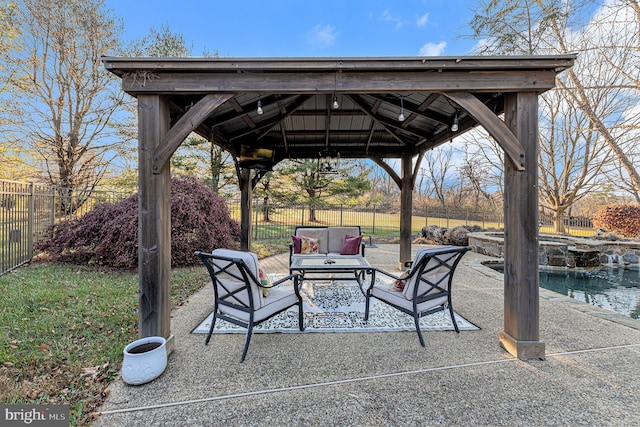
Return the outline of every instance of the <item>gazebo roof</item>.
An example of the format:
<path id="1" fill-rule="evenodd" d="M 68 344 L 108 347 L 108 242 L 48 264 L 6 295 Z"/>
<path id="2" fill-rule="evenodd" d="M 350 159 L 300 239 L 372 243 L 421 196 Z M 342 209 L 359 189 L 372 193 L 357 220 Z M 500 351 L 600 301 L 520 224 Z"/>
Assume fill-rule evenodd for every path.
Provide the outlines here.
<path id="1" fill-rule="evenodd" d="M 481 57 L 475 56 L 445 57 L 319 58 L 136 58 L 103 57 L 104 67 L 122 78 L 122 90 L 134 96 L 147 93 L 163 94 L 169 97 L 171 124 L 175 123 L 195 104 L 209 93 L 232 95 L 193 130 L 238 156 L 241 146 L 275 149 L 276 162 L 286 158 L 317 158 L 321 150 L 331 148 L 346 158 L 392 158 L 423 153 L 478 125 L 478 118 L 456 102 L 456 93 L 469 93 L 496 115 L 503 111 L 504 93 L 530 91 L 543 92 L 553 87 L 556 74 L 572 65 L 576 55 L 554 56 Z M 457 114 L 459 121 L 458 132 L 452 132 L 451 126 Z M 405 121 L 399 121 L 401 107 L 404 111 Z M 263 114 L 257 112 L 258 101 L 262 104 Z M 334 97 L 339 108 L 333 108 Z"/>

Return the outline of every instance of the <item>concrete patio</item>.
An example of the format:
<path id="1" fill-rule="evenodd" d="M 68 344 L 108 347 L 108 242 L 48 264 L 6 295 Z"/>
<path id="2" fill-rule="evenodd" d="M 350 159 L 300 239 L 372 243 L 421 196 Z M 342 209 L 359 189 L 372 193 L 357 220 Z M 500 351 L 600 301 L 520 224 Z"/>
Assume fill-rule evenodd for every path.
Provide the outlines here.
<path id="1" fill-rule="evenodd" d="M 514 358 L 499 346 L 499 333 L 503 326 L 503 276 L 479 264 L 489 257 L 467 252 L 454 277 L 454 310 L 482 329 L 475 331 L 424 333 L 427 348 L 421 348 L 416 332 L 348 333 L 254 334 L 245 363 L 239 363 L 245 336 L 237 334 L 214 335 L 209 346 L 204 345 L 204 336 L 189 333 L 212 309 L 212 290 L 209 284 L 173 313 L 171 329 L 175 337 L 175 347 L 165 372 L 156 380 L 143 386 L 127 386 L 119 379 L 110 385 L 110 393 L 94 426 L 208 426 L 251 425 L 259 426 L 328 425 L 343 426 L 380 425 L 640 425 L 640 321 L 605 311 L 541 289 L 540 316 L 540 338 L 546 345 L 546 360 L 524 361 Z M 380 245 L 376 248 L 367 248 L 366 256 L 372 265 L 394 271 L 398 258 L 399 245 Z M 263 260 L 265 270 L 273 273 L 287 271 L 287 253 Z M 414 253 L 424 245 L 412 245 Z"/>

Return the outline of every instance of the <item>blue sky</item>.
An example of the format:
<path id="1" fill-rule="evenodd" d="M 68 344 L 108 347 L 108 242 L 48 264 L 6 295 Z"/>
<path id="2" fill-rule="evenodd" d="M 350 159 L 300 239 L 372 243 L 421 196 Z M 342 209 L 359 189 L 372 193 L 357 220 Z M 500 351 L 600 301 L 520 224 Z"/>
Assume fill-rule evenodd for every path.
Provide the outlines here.
<path id="1" fill-rule="evenodd" d="M 125 28 L 124 41 L 140 38 L 147 34 L 150 28 L 168 24 L 172 31 L 182 34 L 188 44 L 193 45 L 193 56 L 200 56 L 205 48 L 211 52 L 217 50 L 221 56 L 255 57 L 320 56 L 374 56 L 465 55 L 473 48 L 474 42 L 457 36 L 470 33 L 467 24 L 472 14 L 469 8 L 476 2 L 456 0 L 328 0 L 236 1 L 194 0 L 105 0 L 106 6 L 123 20 Z"/>

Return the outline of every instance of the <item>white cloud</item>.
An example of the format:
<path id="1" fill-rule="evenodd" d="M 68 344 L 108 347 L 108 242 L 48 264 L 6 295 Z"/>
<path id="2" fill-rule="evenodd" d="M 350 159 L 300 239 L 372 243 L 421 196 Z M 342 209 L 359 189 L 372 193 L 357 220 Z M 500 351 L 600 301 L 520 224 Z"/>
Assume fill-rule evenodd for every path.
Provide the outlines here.
<path id="1" fill-rule="evenodd" d="M 418 17 L 416 21 L 416 25 L 419 27 L 421 27 L 425 26 L 428 21 L 429 15 L 429 13 L 427 13 L 419 17 Z"/>
<path id="2" fill-rule="evenodd" d="M 325 48 L 333 45 L 337 36 L 336 28 L 330 24 L 324 25 L 317 24 L 308 34 L 308 42 L 313 46 L 321 48 Z"/>
<path id="3" fill-rule="evenodd" d="M 382 19 L 387 22 L 390 22 L 395 23 L 396 30 L 400 28 L 404 25 L 404 21 L 401 19 L 403 18 L 393 16 L 387 8 L 382 14 Z"/>
<path id="4" fill-rule="evenodd" d="M 441 41 L 440 43 L 436 44 L 429 42 L 423 45 L 420 49 L 418 55 L 421 56 L 441 56 L 444 51 L 447 45 L 446 41 Z"/>

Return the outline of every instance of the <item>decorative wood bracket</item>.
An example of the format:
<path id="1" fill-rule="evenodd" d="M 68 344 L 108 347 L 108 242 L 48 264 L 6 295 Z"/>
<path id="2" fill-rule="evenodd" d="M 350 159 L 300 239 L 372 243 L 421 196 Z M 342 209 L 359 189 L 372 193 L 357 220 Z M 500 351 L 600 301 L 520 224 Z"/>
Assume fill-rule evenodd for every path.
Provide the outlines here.
<path id="1" fill-rule="evenodd" d="M 208 94 L 195 104 L 176 122 L 162 139 L 157 149 L 152 157 L 152 172 L 157 175 L 165 166 L 171 157 L 187 136 L 199 126 L 220 106 L 234 96 L 231 94 Z"/>
<path id="2" fill-rule="evenodd" d="M 402 188 L 402 180 L 398 174 L 394 171 L 392 167 L 388 164 L 381 158 L 372 156 L 371 159 L 373 161 L 389 174 L 389 175 L 399 188 Z"/>
<path id="3" fill-rule="evenodd" d="M 466 92 L 442 92 L 442 94 L 456 103 L 468 113 L 492 135 L 514 164 L 517 170 L 521 171 L 525 171 L 525 157 L 524 150 L 519 141 L 502 120 L 501 120 L 479 100 L 471 94 Z"/>

